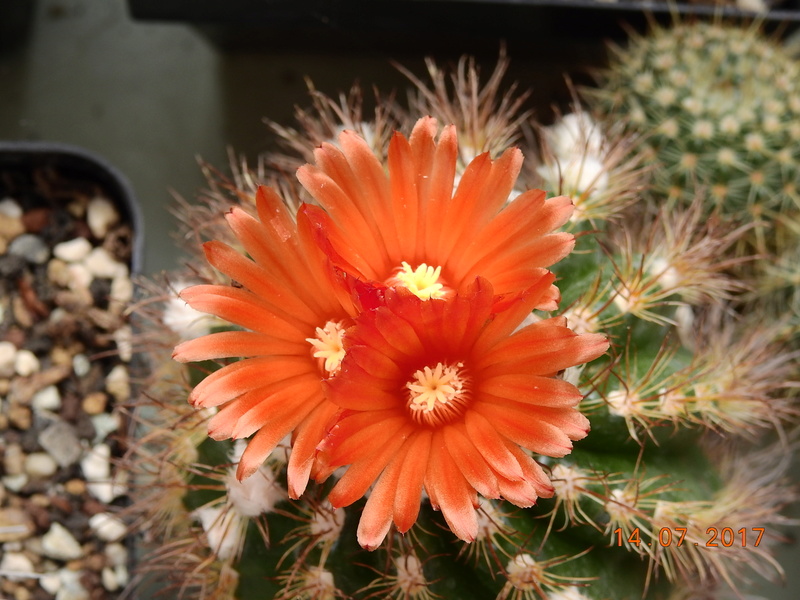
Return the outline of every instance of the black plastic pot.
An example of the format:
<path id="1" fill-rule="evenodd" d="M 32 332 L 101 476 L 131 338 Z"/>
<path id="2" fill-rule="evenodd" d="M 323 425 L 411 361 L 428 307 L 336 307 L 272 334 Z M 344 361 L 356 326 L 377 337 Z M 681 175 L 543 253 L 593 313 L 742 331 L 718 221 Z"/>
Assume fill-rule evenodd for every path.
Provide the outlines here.
<path id="1" fill-rule="evenodd" d="M 39 171 L 51 171 L 66 179 L 96 184 L 108 199 L 115 204 L 123 220 L 129 224 L 133 230 L 134 234 L 130 267 L 132 273 L 141 273 L 142 267 L 144 240 L 144 231 L 143 220 L 139 205 L 129 182 L 123 174 L 105 160 L 82 148 L 62 143 L 0 141 L 0 173 L 16 171 L 22 175 Z"/>

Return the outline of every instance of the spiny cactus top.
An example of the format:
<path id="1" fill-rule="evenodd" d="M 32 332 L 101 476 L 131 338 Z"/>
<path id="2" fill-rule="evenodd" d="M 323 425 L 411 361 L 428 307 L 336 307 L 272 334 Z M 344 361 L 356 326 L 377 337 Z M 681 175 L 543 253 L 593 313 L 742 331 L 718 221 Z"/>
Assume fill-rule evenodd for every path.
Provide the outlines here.
<path id="1" fill-rule="evenodd" d="M 184 328 L 170 337 L 165 323 L 193 323 L 197 313 L 175 315 L 172 301 L 152 302 L 153 370 L 136 415 L 148 431 L 130 452 L 143 488 L 135 513 L 156 545 L 140 570 L 162 584 L 168 579 L 183 598 L 257 600 L 492 598 L 496 600 L 673 600 L 748 592 L 751 574 L 769 577 L 782 572 L 771 551 L 789 521 L 780 513 L 798 495 L 784 477 L 795 444 L 797 358 L 774 325 L 734 315 L 733 303 L 744 286 L 731 272 L 739 260 L 728 255 L 748 226 L 731 227 L 696 200 L 688 207 L 661 201 L 657 209 L 638 199 L 641 157 L 630 157 L 639 141 L 600 121 L 576 116 L 543 131 L 541 161 L 527 148 L 528 169 L 520 169 L 521 153 L 499 143 L 518 133 L 517 101 L 479 88 L 472 69 L 453 79 L 457 100 L 451 100 L 439 71 L 432 75 L 436 93 L 417 97 L 413 111 L 390 119 L 410 135 L 386 135 L 384 114 L 371 123 L 342 103 L 333 112 L 375 134 L 372 148 L 350 131 L 320 143 L 318 126 L 292 135 L 292 147 L 303 150 L 302 192 L 284 168 L 247 170 L 235 164 L 232 181 L 209 168 L 209 189 L 196 204 L 182 206 L 188 240 L 212 239 L 177 279 L 205 283 L 182 294 L 192 306 L 211 313 L 212 334 L 178 345 L 175 356 L 189 365 L 166 360 L 178 340 L 194 335 Z M 572 201 L 535 192 L 517 193 L 542 181 L 547 188 L 573 194 Z M 293 211 L 265 183 L 291 198 L 316 201 Z M 309 126 L 323 119 L 326 133 L 342 130 L 322 113 L 303 117 Z M 224 439 L 251 434 L 250 450 Z M 447 114 L 445 128 L 418 114 Z M 534 312 L 559 308 L 557 318 Z"/>
<path id="2" fill-rule="evenodd" d="M 629 118 L 635 128 L 649 136 L 646 142 L 662 166 L 653 170 L 655 190 L 659 196 L 691 201 L 699 188 L 718 203 L 727 214 L 736 215 L 754 204 L 766 209 L 792 205 L 799 200 L 800 174 L 800 66 L 776 43 L 761 36 L 755 27 L 747 29 L 717 24 L 692 23 L 665 29 L 657 28 L 645 36 L 633 38 L 626 49 L 614 48 L 612 66 L 601 74 L 600 89 L 589 92 L 599 110 L 615 119 Z"/>
<path id="3" fill-rule="evenodd" d="M 571 234 L 550 232 L 568 220 L 573 205 L 565 197 L 546 200 L 543 192 L 531 191 L 505 206 L 523 159 L 519 150 L 509 150 L 494 162 L 484 153 L 469 164 L 454 191 L 457 144 L 453 126 L 446 128 L 436 143 L 437 122 L 428 117 L 419 121 L 408 139 L 396 133 L 388 149 L 388 174 L 362 138 L 347 130 L 339 138 L 341 149 L 326 143 L 316 152 L 318 166 L 301 168 L 298 176 L 323 207 L 302 206 L 294 223 L 275 192 L 260 187 L 257 197 L 258 220 L 235 208 L 227 218 L 250 260 L 220 241 L 205 244 L 208 261 L 236 282 L 237 286 L 201 285 L 188 288 L 180 296 L 195 309 L 208 312 L 247 330 L 220 332 L 179 344 L 173 356 L 181 362 L 246 356 L 208 376 L 194 388 L 189 400 L 198 407 L 223 407 L 209 422 L 209 434 L 216 439 L 252 437 L 240 460 L 238 477 L 251 476 L 287 433 L 293 432 L 288 478 L 290 497 L 302 495 L 310 475 L 322 481 L 338 466 L 353 464 L 330 494 L 333 506 L 346 506 L 360 498 L 377 479 L 359 530 L 359 543 L 368 548 L 378 547 L 393 520 L 402 532 L 414 524 L 423 488 L 458 536 L 471 541 L 477 534 L 476 493 L 528 506 L 553 491 L 544 472 L 519 446 L 548 456 L 562 456 L 589 431 L 588 421 L 574 407 L 583 397 L 571 383 L 552 379 L 559 371 L 598 357 L 609 347 L 603 335 L 571 333 L 563 319 L 540 321 L 509 336 L 535 308 L 555 310 L 559 296 L 547 267 L 567 255 L 575 242 Z"/>

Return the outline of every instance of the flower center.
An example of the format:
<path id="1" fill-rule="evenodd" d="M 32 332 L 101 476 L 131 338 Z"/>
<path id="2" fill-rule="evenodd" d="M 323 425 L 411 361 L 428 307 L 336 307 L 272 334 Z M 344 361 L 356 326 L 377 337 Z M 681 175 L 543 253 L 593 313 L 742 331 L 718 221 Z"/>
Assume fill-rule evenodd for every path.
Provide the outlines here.
<path id="1" fill-rule="evenodd" d="M 444 285 L 439 280 L 441 273 L 441 267 L 431 267 L 424 263 L 420 264 L 416 269 L 412 269 L 408 262 L 402 261 L 400 270 L 396 272 L 394 276 L 387 281 L 388 284 L 402 286 L 406 288 L 421 299 L 426 300 L 433 298 L 441 298 L 445 296 Z"/>
<path id="2" fill-rule="evenodd" d="M 343 345 L 344 329 L 341 323 L 334 321 L 328 321 L 323 328 L 316 327 L 316 338 L 305 338 L 313 346 L 313 357 L 319 359 L 322 369 L 330 376 L 335 375 L 339 371 L 341 363 L 345 355 L 345 350 Z"/>
<path id="3" fill-rule="evenodd" d="M 465 389 L 465 378 L 462 373 L 463 363 L 446 366 L 440 362 L 432 369 L 428 366 L 416 371 L 410 381 L 406 383 L 406 387 L 409 391 L 409 401 L 408 406 L 414 419 L 419 422 L 431 425 L 441 424 L 448 421 L 462 413 L 467 399 L 467 393 Z"/>

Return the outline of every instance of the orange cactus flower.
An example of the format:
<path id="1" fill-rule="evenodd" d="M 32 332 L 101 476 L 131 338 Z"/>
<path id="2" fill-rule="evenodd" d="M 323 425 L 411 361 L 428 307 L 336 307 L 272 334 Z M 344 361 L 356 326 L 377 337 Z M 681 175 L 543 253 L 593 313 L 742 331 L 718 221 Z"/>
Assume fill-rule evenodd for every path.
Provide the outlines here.
<path id="1" fill-rule="evenodd" d="M 374 550 L 386 536 L 393 521 L 400 532 L 406 532 L 417 519 L 423 487 L 435 508 L 440 509 L 453 532 L 466 542 L 476 539 L 478 494 L 488 498 L 503 498 L 523 508 L 534 504 L 538 497 L 550 497 L 554 491 L 545 472 L 525 450 L 552 457 L 562 457 L 572 450 L 572 440 L 582 439 L 590 429 L 588 419 L 575 408 L 583 397 L 577 388 L 557 376 L 562 370 L 594 359 L 606 351 L 609 342 L 600 334 L 574 334 L 563 317 L 548 318 L 514 331 L 535 306 L 543 303 L 555 276 L 545 271 L 530 288 L 511 297 L 496 296 L 487 279 L 478 278 L 448 298 L 423 300 L 402 286 L 369 292 L 380 299 L 357 317 L 345 340 L 346 351 L 339 376 L 325 381 L 328 397 L 344 410 L 320 446 L 320 460 L 327 472 L 350 465 L 328 496 L 334 507 L 347 506 L 362 497 L 374 482 L 358 527 L 359 544 Z"/>
<path id="2" fill-rule="evenodd" d="M 574 207 L 567 197 L 546 199 L 543 191 L 528 190 L 507 204 L 523 162 L 520 150 L 511 148 L 493 161 L 487 152 L 475 158 L 466 168 L 455 187 L 458 145 L 454 126 L 445 127 L 436 141 L 437 120 L 428 117 L 418 120 L 409 138 L 395 132 L 388 149 L 387 170 L 363 139 L 351 131 L 344 131 L 338 139 L 340 148 L 327 142 L 315 151 L 316 165 L 306 165 L 298 170 L 298 179 L 323 208 L 309 205 L 300 209 L 314 225 L 317 239 L 338 269 L 361 280 L 406 287 L 422 299 L 446 297 L 478 276 L 488 278 L 497 294 L 523 291 L 541 278 L 546 268 L 565 257 L 575 244 L 572 234 L 552 231 L 568 221 Z M 559 298 L 555 287 L 542 297 L 540 309 L 555 310 Z"/>
<path id="3" fill-rule="evenodd" d="M 189 401 L 198 407 L 222 407 L 209 421 L 209 435 L 215 439 L 252 437 L 242 455 L 237 474 L 240 480 L 254 473 L 282 438 L 293 432 L 292 451 L 288 468 L 289 495 L 296 498 L 304 491 L 312 469 L 317 445 L 338 408 L 324 398 L 320 381 L 338 371 L 343 354 L 342 335 L 355 311 L 348 294 L 334 283 L 324 256 L 312 239 L 309 225 L 301 215 L 296 224 L 279 195 L 263 186 L 257 192 L 257 219 L 236 207 L 227 215 L 228 222 L 250 259 L 224 243 L 212 241 L 203 245 L 208 262 L 236 282 L 237 286 L 199 285 L 185 289 L 180 295 L 192 308 L 215 315 L 245 330 L 218 332 L 179 344 L 174 351 L 174 359 L 184 362 L 241 357 L 245 359 L 227 364 L 204 379 L 190 394 Z"/>

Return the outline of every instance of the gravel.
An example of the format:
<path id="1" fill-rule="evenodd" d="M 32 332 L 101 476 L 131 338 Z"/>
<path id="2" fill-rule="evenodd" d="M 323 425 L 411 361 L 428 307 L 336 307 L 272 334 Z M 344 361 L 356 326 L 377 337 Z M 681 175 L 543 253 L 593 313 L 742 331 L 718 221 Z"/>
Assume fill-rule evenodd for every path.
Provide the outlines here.
<path id="1" fill-rule="evenodd" d="M 87 181 L 72 181 L 52 169 L 39 169 L 28 173 L 0 168 L 0 598 L 43 600 L 113 600 L 128 583 L 127 526 L 120 515 L 126 504 L 127 481 L 114 462 L 125 453 L 128 423 L 120 407 L 130 399 L 131 332 L 124 311 L 133 294 L 130 272 L 132 230 L 98 184 Z"/>

